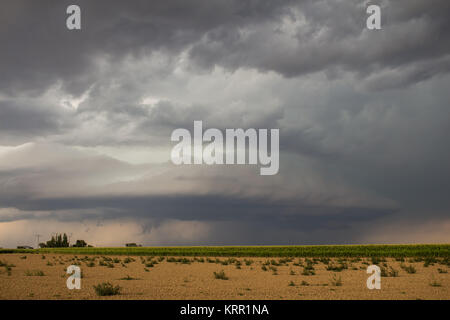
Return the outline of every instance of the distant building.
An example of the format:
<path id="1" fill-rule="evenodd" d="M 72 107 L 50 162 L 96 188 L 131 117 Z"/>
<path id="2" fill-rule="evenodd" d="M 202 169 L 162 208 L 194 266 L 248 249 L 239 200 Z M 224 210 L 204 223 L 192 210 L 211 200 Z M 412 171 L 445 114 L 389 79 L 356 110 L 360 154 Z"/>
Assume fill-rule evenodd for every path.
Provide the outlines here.
<path id="1" fill-rule="evenodd" d="M 33 247 L 29 246 L 25 246 L 27 245 L 23 246 L 17 246 L 17 249 L 35 249 Z"/>
<path id="2" fill-rule="evenodd" d="M 126 247 L 142 247 L 142 245 L 139 245 L 135 243 L 128 243 L 127 242 Z"/>

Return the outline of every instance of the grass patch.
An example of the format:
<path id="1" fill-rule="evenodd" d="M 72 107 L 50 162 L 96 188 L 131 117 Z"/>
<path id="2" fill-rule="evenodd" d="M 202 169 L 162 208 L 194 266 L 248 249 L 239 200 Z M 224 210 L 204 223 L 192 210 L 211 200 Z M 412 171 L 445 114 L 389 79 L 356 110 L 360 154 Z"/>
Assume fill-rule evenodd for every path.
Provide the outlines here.
<path id="1" fill-rule="evenodd" d="M 335 274 L 334 274 L 330 281 L 331 285 L 334 286 L 342 286 L 342 280 L 340 276 L 339 277 Z"/>
<path id="2" fill-rule="evenodd" d="M 129 276 L 128 274 L 127 276 L 119 279 L 120 280 L 140 280 L 138 278 L 134 278 Z"/>
<path id="3" fill-rule="evenodd" d="M 109 282 L 105 282 L 97 285 L 94 285 L 93 287 L 95 291 L 98 296 L 111 296 L 120 294 L 120 292 L 121 288 L 118 286 L 114 286 L 110 283 Z"/>
<path id="4" fill-rule="evenodd" d="M 26 272 L 25 270 L 25 275 L 28 276 L 45 276 L 44 272 L 41 270 L 27 270 Z"/>
<path id="5" fill-rule="evenodd" d="M 224 271 L 223 270 L 219 272 L 214 272 L 214 275 L 215 279 L 226 280 L 230 279 L 226 276 Z"/>
<path id="6" fill-rule="evenodd" d="M 381 276 L 384 277 L 398 277 L 399 272 L 397 270 L 390 266 L 389 268 L 380 266 Z"/>
<path id="7" fill-rule="evenodd" d="M 416 272 L 415 266 L 411 265 L 408 266 L 402 263 L 400 266 L 401 266 L 401 268 L 409 274 L 415 274 Z"/>
<path id="8" fill-rule="evenodd" d="M 443 285 L 439 282 L 433 277 L 433 278 L 430 283 L 430 286 L 435 287 L 440 287 Z"/>
<path id="9" fill-rule="evenodd" d="M 33 250 L 9 249 L 0 249 L 0 253 L 30 253 L 34 252 L 43 253 L 87 254 L 110 255 L 160 256 L 213 256 L 217 257 L 222 256 L 247 257 L 318 257 L 380 257 L 379 261 L 386 257 L 400 258 L 409 257 L 421 257 L 422 262 L 424 257 L 447 258 L 446 264 L 450 255 L 450 244 L 437 244 L 435 245 L 329 245 L 307 246 L 234 246 L 188 247 L 169 247 L 101 248 L 90 247 L 82 248 L 45 248 Z"/>

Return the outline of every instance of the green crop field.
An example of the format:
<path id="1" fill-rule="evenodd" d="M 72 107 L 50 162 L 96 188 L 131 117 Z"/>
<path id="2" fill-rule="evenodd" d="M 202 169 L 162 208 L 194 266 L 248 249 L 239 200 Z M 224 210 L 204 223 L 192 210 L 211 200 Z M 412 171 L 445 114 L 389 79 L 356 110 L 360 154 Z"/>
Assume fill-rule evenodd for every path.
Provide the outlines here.
<path id="1" fill-rule="evenodd" d="M 47 253 L 70 254 L 99 255 L 133 255 L 156 256 L 221 256 L 244 257 L 441 257 L 446 258 L 450 257 L 450 244 L 424 244 L 422 245 L 328 245 L 306 246 L 234 246 L 182 247 L 136 247 L 128 248 L 124 247 L 106 248 L 100 247 L 78 248 L 53 248 L 37 249 L 33 250 L 29 249 L 0 249 L 0 253 Z"/>

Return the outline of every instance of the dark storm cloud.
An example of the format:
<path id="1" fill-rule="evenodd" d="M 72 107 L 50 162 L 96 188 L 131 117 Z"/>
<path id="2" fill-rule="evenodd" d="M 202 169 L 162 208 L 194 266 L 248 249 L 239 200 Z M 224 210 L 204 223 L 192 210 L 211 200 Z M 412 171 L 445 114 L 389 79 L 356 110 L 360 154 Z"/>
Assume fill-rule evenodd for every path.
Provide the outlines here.
<path id="1" fill-rule="evenodd" d="M 357 242 L 364 232 L 413 220 L 417 226 L 432 219 L 437 224 L 448 221 L 450 168 L 449 130 L 450 2 L 445 0 L 424 1 L 420 0 L 374 1 L 382 4 L 382 31 L 370 31 L 365 28 L 366 6 L 362 1 L 248 1 L 244 0 L 224 1 L 137 1 L 8 1 L 0 6 L 0 221 L 51 219 L 65 221 L 130 218 L 137 221 L 175 219 L 185 221 L 206 221 L 214 230 L 207 243 L 263 244 L 286 243 L 287 239 L 306 243 Z M 139 146 L 151 153 L 154 146 L 165 147 L 170 155 L 170 134 L 175 127 L 191 129 L 194 120 L 203 120 L 206 128 L 280 128 L 281 163 L 279 175 L 263 179 L 250 169 L 215 167 L 213 172 L 203 168 L 133 165 L 104 156 L 80 154 L 77 147 L 90 147 L 92 154 L 104 146 L 114 148 L 114 157 L 126 153 L 118 147 Z M 82 31 L 68 31 L 65 26 L 66 7 L 74 2 L 82 8 Z"/>
<path id="2" fill-rule="evenodd" d="M 234 222 L 249 223 L 257 221 L 259 225 L 273 226 L 279 228 L 293 228 L 299 231 L 310 231 L 314 229 L 332 229 L 346 227 L 362 221 L 373 221 L 393 214 L 396 210 L 390 209 L 379 209 L 359 207 L 305 206 L 300 202 L 296 203 L 290 203 L 271 201 L 261 198 L 240 198 L 217 195 L 199 196 L 192 195 L 186 196 L 106 197 L 38 199 L 16 199 L 2 200 L 3 204 L 21 210 L 22 214 L 14 216 L 0 217 L 1 221 L 15 220 L 19 217 L 23 219 L 36 219 L 34 211 L 53 212 L 53 214 L 47 214 L 45 218 L 55 218 L 61 221 L 78 221 L 97 218 L 116 219 L 123 217 L 135 219 L 147 219 L 158 220 L 173 219 L 190 221 L 197 220 L 208 222 Z"/>
<path id="3" fill-rule="evenodd" d="M 161 50 L 169 55 L 175 55 L 187 46 L 199 40 L 206 32 L 219 26 L 248 23 L 262 19 L 270 19 L 278 15 L 284 4 L 276 4 L 271 1 L 183 1 L 179 0 L 167 1 L 151 1 L 135 0 L 131 2 L 117 1 L 56 1 L 48 0 L 36 2 L 22 1 L 3 1 L 0 19 L 0 41 L 2 45 L 0 56 L 0 69 L 2 73 L 0 88 L 7 91 L 25 89 L 32 91 L 42 89 L 58 80 L 63 80 L 66 89 L 73 93 L 79 93 L 86 89 L 95 79 L 95 75 L 89 72 L 96 57 L 110 58 L 113 63 L 128 54 L 142 55 L 149 50 Z M 69 4 L 78 4 L 82 9 L 82 32 L 71 32 L 65 27 L 66 9 Z"/>
<path id="4" fill-rule="evenodd" d="M 371 32 L 365 28 L 366 8 L 360 1 L 300 1 L 290 7 L 290 12 L 282 22 L 261 19 L 257 26 L 244 26 L 238 25 L 233 28 L 225 26 L 209 31 L 191 50 L 191 56 L 199 66 L 208 67 L 218 64 L 234 69 L 245 66 L 268 71 L 272 70 L 289 77 L 293 77 L 313 72 L 327 70 L 330 75 L 339 70 L 353 71 L 361 78 L 387 70 L 393 70 L 393 80 L 386 76 L 384 87 L 390 88 L 389 81 L 395 87 L 407 85 L 432 77 L 435 73 L 448 72 L 448 62 L 443 71 L 441 59 L 446 60 L 450 50 L 449 37 L 450 25 L 447 13 L 450 9 L 449 1 L 405 1 L 387 1 L 382 9 L 383 18 L 383 31 Z M 427 64 L 427 72 L 422 67 L 422 72 L 407 70 L 404 75 L 402 69 L 417 63 Z"/>
<path id="5" fill-rule="evenodd" d="M 231 68 L 250 67 L 262 70 L 272 70 L 291 77 L 327 69 L 331 74 L 341 69 L 352 71 L 364 78 L 372 74 L 395 69 L 394 80 L 386 79 L 395 87 L 401 86 L 432 77 L 435 73 L 444 72 L 439 66 L 443 64 L 448 72 L 448 62 L 441 62 L 449 53 L 450 23 L 447 14 L 450 10 L 450 3 L 444 0 L 426 1 L 415 0 L 387 1 L 383 7 L 383 31 L 369 33 L 365 28 L 365 6 L 356 1 L 228 1 L 76 1 L 82 8 L 82 32 L 70 32 L 65 27 L 65 8 L 74 1 L 9 1 L 2 3 L 0 23 L 0 41 L 2 48 L 0 55 L 0 89 L 7 92 L 25 89 L 33 91 L 42 89 L 61 79 L 67 91 L 78 94 L 87 89 L 96 79 L 94 64 L 97 58 L 102 57 L 108 59 L 114 64 L 129 54 L 140 56 L 155 50 L 160 50 L 168 56 L 175 56 L 185 49 L 189 49 L 190 57 L 197 66 L 208 68 L 216 64 Z M 404 75 L 398 75 L 404 68 L 416 63 L 424 63 L 428 70 L 406 70 Z"/>
<path id="6" fill-rule="evenodd" d="M 47 101 L 42 101 L 23 98 L 15 99 L 0 99 L 0 144 L 6 145 L 23 143 L 40 136 L 45 136 L 49 134 L 53 134 L 60 133 L 72 127 L 70 116 L 71 112 L 60 107 L 53 105 Z"/>

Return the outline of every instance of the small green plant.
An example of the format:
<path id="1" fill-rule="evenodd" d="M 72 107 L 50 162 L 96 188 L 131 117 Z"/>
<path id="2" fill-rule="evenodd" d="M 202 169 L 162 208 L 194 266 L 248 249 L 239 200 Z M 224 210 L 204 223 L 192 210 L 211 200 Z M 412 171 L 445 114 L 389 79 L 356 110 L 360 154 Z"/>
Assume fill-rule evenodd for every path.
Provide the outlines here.
<path id="1" fill-rule="evenodd" d="M 309 286 L 309 283 L 303 280 L 301 283 L 302 286 Z"/>
<path id="2" fill-rule="evenodd" d="M 306 267 L 304 267 L 302 273 L 300 274 L 307 276 L 315 275 L 315 273 L 314 269 L 310 269 Z"/>
<path id="3" fill-rule="evenodd" d="M 438 268 L 438 272 L 442 274 L 447 273 L 448 273 L 448 271 L 440 268 Z"/>
<path id="4" fill-rule="evenodd" d="M 289 286 L 295 286 L 295 283 L 292 281 L 290 281 L 288 285 Z"/>
<path id="5" fill-rule="evenodd" d="M 332 264 L 327 265 L 326 270 L 331 271 L 337 272 L 341 272 L 342 270 L 347 269 L 347 265 L 345 264 L 341 264 L 337 265 L 330 263 Z"/>
<path id="6" fill-rule="evenodd" d="M 342 286 L 342 280 L 340 276 L 338 278 L 336 274 L 334 274 L 330 281 L 331 285 L 336 286 Z"/>
<path id="7" fill-rule="evenodd" d="M 261 268 L 263 271 L 267 271 L 268 270 L 266 266 L 264 265 L 263 264 Z"/>
<path id="8" fill-rule="evenodd" d="M 219 272 L 214 272 L 214 275 L 215 279 L 226 280 L 230 279 L 225 275 L 225 274 L 223 270 Z"/>
<path id="9" fill-rule="evenodd" d="M 430 286 L 435 287 L 440 287 L 443 285 L 439 282 L 433 277 L 430 283 Z"/>
<path id="10" fill-rule="evenodd" d="M 26 272 L 25 270 L 25 275 L 28 276 L 43 276 L 45 275 L 43 271 L 39 270 L 27 270 Z"/>
<path id="11" fill-rule="evenodd" d="M 20 259 L 27 259 L 27 256 L 21 256 Z"/>
<path id="12" fill-rule="evenodd" d="M 406 266 L 406 265 L 402 263 L 400 266 L 401 266 L 401 268 L 409 274 L 413 274 L 416 273 L 416 269 L 415 268 L 413 265 Z"/>
<path id="13" fill-rule="evenodd" d="M 398 277 L 398 271 L 391 266 L 389 268 L 388 276 L 391 277 Z"/>
<path id="14" fill-rule="evenodd" d="M 111 296 L 120 294 L 120 289 L 122 289 L 118 286 L 113 286 L 111 283 L 107 282 L 103 282 L 103 283 L 96 285 L 93 286 L 93 287 L 95 291 L 98 296 Z"/>
<path id="15" fill-rule="evenodd" d="M 120 278 L 120 280 L 138 280 L 138 278 L 134 278 L 129 276 L 128 274 L 126 277 Z"/>
<path id="16" fill-rule="evenodd" d="M 431 257 L 427 257 L 426 259 L 425 257 L 424 266 L 424 267 L 428 267 L 430 265 L 435 265 L 433 264 L 438 262 L 437 261 L 435 258 Z"/>
<path id="17" fill-rule="evenodd" d="M 381 266 L 380 268 L 381 272 L 381 276 L 384 277 L 398 277 L 398 271 L 392 267 L 390 265 L 389 269 L 385 267 Z"/>

